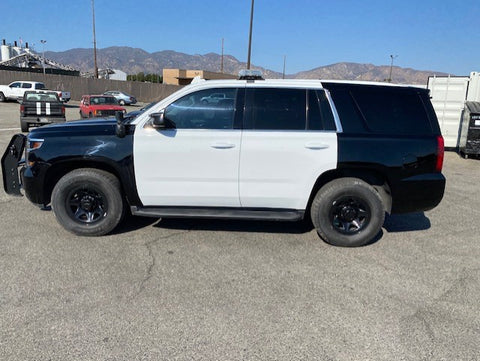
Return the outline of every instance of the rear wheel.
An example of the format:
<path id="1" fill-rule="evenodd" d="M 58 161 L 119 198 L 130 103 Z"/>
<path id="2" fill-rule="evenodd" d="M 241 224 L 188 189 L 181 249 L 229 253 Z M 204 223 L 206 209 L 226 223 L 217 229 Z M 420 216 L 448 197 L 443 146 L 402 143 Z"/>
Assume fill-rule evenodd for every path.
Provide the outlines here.
<path id="1" fill-rule="evenodd" d="M 59 223 L 67 230 L 75 234 L 85 236 L 99 236 L 104 235 L 112 231 L 122 219 L 124 212 L 124 207 L 120 189 L 120 183 L 118 179 L 110 173 L 101 170 L 85 168 L 75 170 L 62 177 L 55 186 L 52 195 L 52 208 Z"/>
<path id="2" fill-rule="evenodd" d="M 349 247 L 361 246 L 370 242 L 380 231 L 385 218 L 385 212 L 382 200 L 377 191 L 367 183 L 357 178 L 341 178 L 332 181 L 323 186 L 317 193 L 312 203 L 311 210 L 312 221 L 320 237 L 328 243 L 338 246 Z"/>

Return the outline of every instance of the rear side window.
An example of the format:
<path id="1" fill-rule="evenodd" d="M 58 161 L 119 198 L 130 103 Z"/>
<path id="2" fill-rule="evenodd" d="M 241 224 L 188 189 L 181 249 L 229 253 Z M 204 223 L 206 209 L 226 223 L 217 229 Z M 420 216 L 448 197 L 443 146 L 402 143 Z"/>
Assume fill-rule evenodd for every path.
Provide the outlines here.
<path id="1" fill-rule="evenodd" d="M 384 88 L 376 89 L 371 88 L 367 89 L 356 89 L 352 90 L 352 94 L 366 122 L 367 127 L 370 131 L 374 132 L 394 134 L 430 134 L 432 130 L 430 124 L 425 108 L 417 92 L 406 89 L 388 89 Z"/>
<path id="2" fill-rule="evenodd" d="M 42 83 L 36 83 L 35 85 L 35 89 L 45 89 L 45 85 Z"/>
<path id="3" fill-rule="evenodd" d="M 28 89 L 32 87 L 32 84 L 28 83 L 22 83 L 22 88 Z"/>
<path id="4" fill-rule="evenodd" d="M 308 121 L 308 126 L 306 127 L 310 130 L 324 130 L 335 131 L 336 129 L 333 113 L 332 111 L 324 90 L 308 90 L 308 113 L 307 117 Z"/>
<path id="5" fill-rule="evenodd" d="M 306 111 L 307 107 L 306 100 L 306 89 L 251 88 L 247 90 L 247 102 L 249 109 L 246 114 L 245 125 L 245 129 L 270 130 L 306 130 Z"/>

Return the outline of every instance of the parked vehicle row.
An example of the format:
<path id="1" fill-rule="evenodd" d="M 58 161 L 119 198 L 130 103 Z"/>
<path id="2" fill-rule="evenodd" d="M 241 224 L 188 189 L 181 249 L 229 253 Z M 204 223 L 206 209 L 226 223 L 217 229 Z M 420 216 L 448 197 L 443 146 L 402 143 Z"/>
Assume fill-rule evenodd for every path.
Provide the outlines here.
<path id="1" fill-rule="evenodd" d="M 25 92 L 31 90 L 47 90 L 47 88 L 43 82 L 29 81 L 15 81 L 7 85 L 0 85 L 0 102 L 7 101 L 22 101 Z M 133 96 L 124 92 L 116 90 L 110 90 L 103 93 L 103 95 L 114 97 L 119 105 L 133 105 L 137 103 L 137 99 Z M 71 100 L 71 92 L 62 90 L 51 90 L 56 92 L 60 101 L 66 103 Z"/>

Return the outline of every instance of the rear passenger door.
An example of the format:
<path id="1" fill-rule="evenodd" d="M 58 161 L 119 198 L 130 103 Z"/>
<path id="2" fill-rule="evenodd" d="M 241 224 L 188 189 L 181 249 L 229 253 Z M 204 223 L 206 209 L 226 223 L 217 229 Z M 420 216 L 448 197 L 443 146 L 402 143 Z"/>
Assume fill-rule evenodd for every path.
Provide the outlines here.
<path id="1" fill-rule="evenodd" d="M 305 209 L 313 186 L 317 178 L 325 171 L 337 168 L 337 143 L 335 119 L 325 92 L 321 89 L 250 87 L 247 85 L 246 108 L 241 146 L 239 178 L 239 188 L 241 207 L 281 208 L 288 209 Z"/>

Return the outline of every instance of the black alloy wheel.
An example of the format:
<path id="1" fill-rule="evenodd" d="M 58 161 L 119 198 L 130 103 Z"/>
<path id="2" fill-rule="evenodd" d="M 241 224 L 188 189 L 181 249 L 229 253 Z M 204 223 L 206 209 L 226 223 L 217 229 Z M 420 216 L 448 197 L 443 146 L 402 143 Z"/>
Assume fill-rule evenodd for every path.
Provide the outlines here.
<path id="1" fill-rule="evenodd" d="M 97 222 L 106 216 L 108 209 L 108 203 L 104 194 L 99 190 L 91 186 L 84 186 L 77 189 L 72 189 L 66 199 L 67 203 L 66 207 L 69 211 L 71 217 L 80 223 L 84 223 L 89 224 Z"/>
<path id="2" fill-rule="evenodd" d="M 331 207 L 330 214 L 330 220 L 334 229 L 341 233 L 349 235 L 354 234 L 359 232 L 367 226 L 371 216 L 370 208 L 366 202 L 358 197 L 350 196 L 343 196 L 334 201 Z"/>

